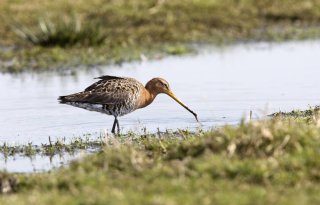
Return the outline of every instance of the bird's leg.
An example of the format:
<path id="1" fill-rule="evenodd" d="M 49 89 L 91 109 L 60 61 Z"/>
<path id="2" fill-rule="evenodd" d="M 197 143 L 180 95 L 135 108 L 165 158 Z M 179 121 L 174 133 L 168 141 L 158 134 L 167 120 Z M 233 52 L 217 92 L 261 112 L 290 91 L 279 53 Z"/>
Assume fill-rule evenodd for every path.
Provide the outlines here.
<path id="1" fill-rule="evenodd" d="M 118 119 L 116 119 L 117 128 L 119 128 L 117 130 L 119 135 L 120 133 L 120 127 Z"/>
<path id="2" fill-rule="evenodd" d="M 111 133 L 112 131 L 113 135 L 115 132 L 115 128 L 117 123 L 117 119 L 116 116 L 112 127 Z"/>

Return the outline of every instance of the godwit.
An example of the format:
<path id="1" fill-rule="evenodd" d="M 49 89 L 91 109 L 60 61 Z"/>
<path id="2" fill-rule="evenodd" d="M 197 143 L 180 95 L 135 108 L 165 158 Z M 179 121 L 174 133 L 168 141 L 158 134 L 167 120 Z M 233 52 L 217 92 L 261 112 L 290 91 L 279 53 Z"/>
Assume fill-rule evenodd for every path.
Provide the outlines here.
<path id="1" fill-rule="evenodd" d="M 164 93 L 168 95 L 186 109 L 193 114 L 198 122 L 197 114 L 195 113 L 179 100 L 170 89 L 167 81 L 161 78 L 152 78 L 145 86 L 141 83 L 133 78 L 109 76 L 102 76 L 94 79 L 101 79 L 84 90 L 85 91 L 65 96 L 61 96 L 57 99 L 62 103 L 85 109 L 115 116 L 112 128 L 112 133 L 115 133 L 116 125 L 118 129 L 118 134 L 120 131 L 118 117 L 132 112 L 137 109 L 145 107 L 152 103 L 156 96 L 161 93 Z"/>

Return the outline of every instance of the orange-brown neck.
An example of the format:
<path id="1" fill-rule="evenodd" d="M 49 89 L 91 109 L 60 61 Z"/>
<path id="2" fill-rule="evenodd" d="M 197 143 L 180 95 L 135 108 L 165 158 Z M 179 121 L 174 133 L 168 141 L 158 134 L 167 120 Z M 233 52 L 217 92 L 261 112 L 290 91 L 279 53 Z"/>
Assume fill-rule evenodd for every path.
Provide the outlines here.
<path id="1" fill-rule="evenodd" d="M 146 88 L 144 88 L 143 91 L 142 91 L 139 99 L 138 108 L 143 108 L 147 106 L 152 103 L 155 98 L 156 97 L 158 93 L 157 93 L 150 91 Z"/>

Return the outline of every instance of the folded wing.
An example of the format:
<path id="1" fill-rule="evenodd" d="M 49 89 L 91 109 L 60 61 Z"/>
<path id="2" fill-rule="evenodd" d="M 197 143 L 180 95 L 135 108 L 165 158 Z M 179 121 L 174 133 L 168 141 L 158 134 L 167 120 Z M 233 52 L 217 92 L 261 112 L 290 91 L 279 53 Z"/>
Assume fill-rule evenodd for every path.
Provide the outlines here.
<path id="1" fill-rule="evenodd" d="M 139 92 L 141 84 L 134 79 L 130 78 L 124 78 L 112 76 L 102 76 L 97 79 L 102 79 L 88 87 L 82 92 L 77 93 L 65 96 L 61 96 L 57 99 L 61 102 L 59 103 L 76 102 L 81 103 L 102 104 L 117 104 L 125 102 L 126 100 L 130 100 L 133 96 Z"/>

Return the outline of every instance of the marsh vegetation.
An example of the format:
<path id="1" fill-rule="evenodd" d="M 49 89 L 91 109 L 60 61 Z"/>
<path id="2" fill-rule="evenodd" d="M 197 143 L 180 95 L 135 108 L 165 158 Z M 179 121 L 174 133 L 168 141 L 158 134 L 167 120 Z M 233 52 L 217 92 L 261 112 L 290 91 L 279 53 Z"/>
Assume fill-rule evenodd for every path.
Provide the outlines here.
<path id="1" fill-rule="evenodd" d="M 228 204 L 237 200 L 237 204 L 263 203 L 286 204 L 315 204 L 319 203 L 320 162 L 319 158 L 320 136 L 319 120 L 313 120 L 308 123 L 290 118 L 276 118 L 246 123 L 242 122 L 236 126 L 226 126 L 205 132 L 191 133 L 184 131 L 176 135 L 168 135 L 164 133 L 157 136 L 150 135 L 142 136 L 131 135 L 120 138 L 114 138 L 97 153 L 73 162 L 69 166 L 50 173 L 34 174 L 15 174 L 1 173 L 0 180 L 3 194 L 0 198 L 1 204 L 28 204 L 33 203 L 44 204 L 103 204 L 107 203 L 116 204 L 192 204 L 196 203 L 205 204 Z"/>
<path id="2" fill-rule="evenodd" d="M 1 15 L 0 32 L 1 37 L 0 42 L 0 58 L 2 62 L 0 67 L 2 71 L 17 72 L 27 69 L 32 70 L 46 70 L 50 68 L 67 68 L 81 64 L 88 65 L 93 65 L 109 63 L 119 63 L 135 59 L 139 59 L 142 54 L 148 57 L 171 54 L 182 54 L 194 50 L 190 43 L 213 43 L 218 44 L 239 41 L 276 40 L 315 38 L 320 36 L 319 22 L 320 18 L 320 3 L 315 0 L 308 0 L 304 1 L 294 0 L 279 1 L 249 0 L 240 1 L 234 0 L 201 0 L 197 1 L 179 0 L 170 1 L 162 0 L 137 0 L 131 1 L 95 0 L 89 4 L 83 0 L 77 2 L 60 0 L 54 2 L 33 0 L 27 2 L 19 1 L 0 0 L 0 11 Z"/>

